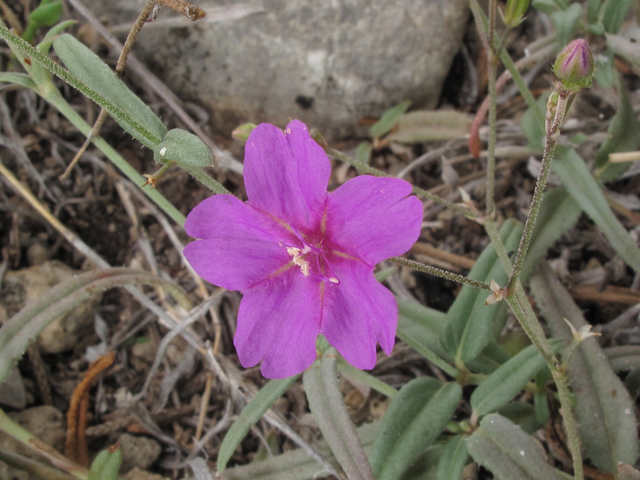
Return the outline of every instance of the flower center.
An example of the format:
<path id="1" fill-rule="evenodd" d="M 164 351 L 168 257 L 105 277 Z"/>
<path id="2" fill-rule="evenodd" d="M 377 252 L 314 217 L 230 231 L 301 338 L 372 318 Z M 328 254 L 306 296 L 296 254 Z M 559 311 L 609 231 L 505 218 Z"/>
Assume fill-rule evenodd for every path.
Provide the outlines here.
<path id="1" fill-rule="evenodd" d="M 321 282 L 327 282 L 331 284 L 339 284 L 340 282 L 334 275 L 330 264 L 325 254 L 322 244 L 322 238 L 315 246 L 309 243 L 293 226 L 292 229 L 300 244 L 292 244 L 282 241 L 279 243 L 286 248 L 288 253 L 292 258 L 292 262 L 300 268 L 300 272 L 305 276 Z"/>

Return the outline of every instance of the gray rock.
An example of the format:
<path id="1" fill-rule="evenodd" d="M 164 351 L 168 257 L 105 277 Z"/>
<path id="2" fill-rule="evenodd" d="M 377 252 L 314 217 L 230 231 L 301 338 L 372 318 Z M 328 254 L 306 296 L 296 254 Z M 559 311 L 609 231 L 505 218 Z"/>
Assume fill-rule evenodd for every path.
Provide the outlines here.
<path id="1" fill-rule="evenodd" d="M 40 406 L 28 409 L 18 413 L 9 413 L 10 418 L 46 444 L 61 452 L 64 446 L 66 431 L 65 415 L 51 406 Z M 5 433 L 0 432 L 0 449 L 32 458 L 40 460 L 40 456 Z M 27 473 L 11 467 L 0 461 L 0 479 L 30 480 L 31 476 Z"/>
<path id="2" fill-rule="evenodd" d="M 190 27 L 171 28 L 161 23 L 169 14 L 162 11 L 155 27 L 151 24 L 144 29 L 134 50 L 183 99 L 197 102 L 211 113 L 212 127 L 227 134 L 240 123 L 267 121 L 284 126 L 290 118 L 297 118 L 335 138 L 354 133 L 356 121 L 365 116 L 378 116 L 387 108 L 406 99 L 412 100 L 415 107 L 434 108 L 454 55 L 459 49 L 467 20 L 467 0 L 350 0 L 317 2 L 313 0 L 263 0 L 264 11 L 244 18 L 217 23 L 196 22 Z M 87 4 L 95 13 L 116 23 L 133 20 L 147 0 L 121 0 L 113 2 L 89 0 Z M 232 0 L 224 0 L 215 4 L 233 5 Z M 212 8 L 204 2 L 196 2 L 206 10 Z"/>
<path id="3" fill-rule="evenodd" d="M 121 473 L 125 473 L 135 468 L 146 470 L 158 459 L 162 451 L 161 445 L 152 438 L 141 436 L 136 436 L 125 433 L 119 437 L 118 442 L 122 450 L 123 458 L 121 469 Z"/>

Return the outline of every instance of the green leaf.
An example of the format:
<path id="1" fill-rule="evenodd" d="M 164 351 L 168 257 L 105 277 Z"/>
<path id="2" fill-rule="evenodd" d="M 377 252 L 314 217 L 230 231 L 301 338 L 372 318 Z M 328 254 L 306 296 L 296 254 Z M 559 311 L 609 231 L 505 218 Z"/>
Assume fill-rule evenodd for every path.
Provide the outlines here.
<path id="1" fill-rule="evenodd" d="M 402 480 L 438 480 L 438 468 L 440 461 L 445 449 L 445 445 L 439 441 L 433 445 L 412 464 L 402 476 Z"/>
<path id="2" fill-rule="evenodd" d="M 548 422 L 550 417 L 550 413 L 547 396 L 546 392 L 538 392 L 534 394 L 534 401 L 535 419 L 540 425 L 544 425 Z"/>
<path id="3" fill-rule="evenodd" d="M 379 121 L 372 125 L 369 132 L 371 137 L 380 137 L 390 131 L 395 125 L 399 117 L 407 111 L 411 104 L 411 100 L 407 100 L 385 111 Z"/>
<path id="4" fill-rule="evenodd" d="M 238 446 L 247 434 L 252 426 L 257 423 L 278 398 L 280 398 L 299 376 L 298 375 L 283 379 L 274 379 L 269 381 L 244 408 L 238 418 L 234 423 L 225 436 L 219 451 L 217 461 L 217 472 L 221 475 L 224 471 L 229 460 Z"/>
<path id="5" fill-rule="evenodd" d="M 361 142 L 358 146 L 356 150 L 355 158 L 362 163 L 369 164 L 371 159 L 371 155 L 373 148 L 372 144 L 369 142 Z"/>
<path id="6" fill-rule="evenodd" d="M 640 250 L 633 239 L 615 216 L 606 200 L 600 187 L 593 178 L 586 165 L 574 149 L 560 146 L 556 150 L 557 157 L 552 166 L 554 173 L 561 179 L 567 190 L 575 200 L 598 226 L 609 241 L 614 249 L 636 272 L 640 272 Z"/>
<path id="7" fill-rule="evenodd" d="M 564 188 L 554 188 L 548 190 L 544 195 L 534 229 L 530 245 L 520 277 L 523 283 L 527 283 L 529 278 L 545 257 L 549 248 L 576 223 L 582 212 L 582 209 Z"/>
<path id="8" fill-rule="evenodd" d="M 391 402 L 383 420 L 369 455 L 373 472 L 378 480 L 396 480 L 401 478 L 403 472 L 435 442 L 455 411 L 462 395 L 461 387 L 456 383 L 443 383 L 431 377 L 423 377 L 413 380 L 405 385 Z"/>
<path id="9" fill-rule="evenodd" d="M 128 114 L 134 121 L 138 123 L 152 134 L 151 138 L 141 132 L 135 123 L 128 123 L 118 116 L 113 115 L 114 119 L 131 135 L 152 150 L 167 135 L 167 129 L 165 125 L 141 99 L 135 95 L 99 57 L 83 44 L 69 34 L 64 34 L 55 39 L 53 45 L 56 53 L 65 64 L 71 73 L 90 88 L 104 97 L 108 101 Z M 104 107 L 111 113 L 109 106 Z"/>
<path id="10" fill-rule="evenodd" d="M 531 108 L 528 108 L 522 116 L 520 123 L 521 129 L 528 141 L 528 149 L 533 152 L 543 152 L 546 136 L 546 132 L 543 127 L 538 121 L 534 112 Z M 546 109 L 546 105 L 549 95 L 545 92 L 540 96 L 536 102 L 540 110 L 544 112 Z"/>
<path id="11" fill-rule="evenodd" d="M 0 82 L 10 83 L 37 90 L 37 85 L 33 82 L 27 74 L 20 73 L 14 72 L 0 72 Z"/>
<path id="12" fill-rule="evenodd" d="M 555 12 L 566 10 L 567 8 L 566 4 L 561 0 L 534 0 L 532 4 L 534 8 L 536 8 L 541 11 L 548 15 L 550 15 Z"/>
<path id="13" fill-rule="evenodd" d="M 501 407 L 496 413 L 509 420 L 520 427 L 525 432 L 532 435 L 545 425 L 540 423 L 536 419 L 535 407 L 529 404 L 521 402 L 512 402 Z"/>
<path id="14" fill-rule="evenodd" d="M 42 4 L 31 12 L 28 18 L 29 21 L 36 25 L 36 27 L 54 25 L 59 19 L 63 12 L 62 1 L 56 1 L 50 3 Z"/>
<path id="15" fill-rule="evenodd" d="M 614 84 L 615 78 L 614 58 L 612 49 L 607 49 L 604 53 L 596 58 L 596 68 L 594 72 L 594 78 L 598 85 L 606 89 L 612 88 Z"/>
<path id="16" fill-rule="evenodd" d="M 530 345 L 501 366 L 485 380 L 476 389 L 471 396 L 470 403 L 474 413 L 480 417 L 495 411 L 512 400 L 523 387 L 547 364 L 534 345 Z"/>
<path id="17" fill-rule="evenodd" d="M 466 114 L 453 110 L 437 110 L 433 111 L 417 111 L 408 113 L 398 117 L 394 131 L 384 140 L 406 143 L 415 143 L 439 140 L 446 140 L 463 137 L 468 134 L 472 124 L 473 118 Z"/>
<path id="18" fill-rule="evenodd" d="M 460 362 L 465 363 L 477 357 L 491 340 L 495 323 L 501 324 L 505 321 L 508 314 L 508 308 L 504 302 L 486 306 L 487 292 L 465 284 L 461 290 L 453 305 L 447 313 L 445 326 L 441 333 L 441 342 L 447 351 L 455 356 L 456 365 Z M 489 283 L 492 279 L 504 286 L 508 278 L 502 266 L 492 245 L 488 245 L 482 253 L 470 272 L 468 277 Z M 523 226 L 514 220 L 507 220 L 501 228 L 500 235 L 507 251 L 515 250 L 520 240 Z"/>
<path id="19" fill-rule="evenodd" d="M 438 480 L 460 480 L 462 476 L 462 473 L 468 457 L 468 453 L 467 444 L 463 436 L 458 435 L 449 439 L 438 464 Z"/>
<path id="20" fill-rule="evenodd" d="M 548 464 L 542 448 L 528 435 L 515 425 L 505 418 L 497 414 L 492 414 L 485 417 L 480 424 L 480 427 L 467 439 L 469 451 L 475 461 L 487 468 L 498 478 L 513 480 L 561 480 L 561 478 L 552 467 Z"/>
<path id="21" fill-rule="evenodd" d="M 226 469 L 223 478 L 227 480 L 313 480 L 318 479 L 318 474 L 322 469 L 317 460 L 313 458 L 304 449 L 295 449 L 276 456 L 272 456 L 265 460 Z M 363 446 L 369 447 L 372 443 L 380 422 L 374 422 L 369 424 L 365 424 L 357 429 L 358 436 Z M 324 440 L 315 442 L 319 453 L 325 457 L 329 462 L 334 463 L 335 459 L 331 451 Z"/>
<path id="22" fill-rule="evenodd" d="M 555 27 L 557 40 L 560 45 L 566 45 L 572 37 L 577 24 L 583 16 L 583 10 L 581 5 L 577 3 L 572 3 L 569 8 L 563 11 L 557 11 L 550 14 L 550 18 Z"/>
<path id="23" fill-rule="evenodd" d="M 619 32 L 633 2 L 633 0 L 607 0 L 604 6 L 603 11 L 602 21 L 607 32 L 615 34 Z"/>
<path id="24" fill-rule="evenodd" d="M 60 23 L 51 28 L 47 33 L 41 42 L 36 46 L 43 54 L 48 54 L 51 47 L 57 35 L 73 24 L 78 22 L 74 20 L 69 20 Z"/>
<path id="25" fill-rule="evenodd" d="M 594 23 L 598 20 L 598 16 L 602 0 L 588 0 L 587 7 L 587 19 L 590 24 Z"/>
<path id="26" fill-rule="evenodd" d="M 119 445 L 117 443 L 114 449 L 113 447 L 100 452 L 92 464 L 90 470 L 88 477 L 88 480 L 117 480 L 120 467 L 122 463 L 122 451 Z"/>
<path id="27" fill-rule="evenodd" d="M 334 348 L 329 348 L 320 359 L 303 373 L 303 382 L 310 409 L 326 441 L 349 479 L 358 480 L 375 480 L 369 462 L 357 435 L 355 427 L 349 416 L 338 382 L 336 367 L 336 358 L 338 354 Z"/>
<path id="28" fill-rule="evenodd" d="M 628 371 L 640 367 L 640 346 L 636 345 L 627 345 L 625 346 L 619 346 L 606 348 L 603 351 L 607 358 L 612 369 L 616 372 Z"/>
<path id="29" fill-rule="evenodd" d="M 634 464 L 639 454 L 639 449 L 633 403 L 623 384 L 615 374 L 597 341 L 593 337 L 585 340 L 579 345 L 570 361 L 567 372 L 569 383 L 575 393 L 576 413 L 579 434 L 587 455 L 598 468 L 615 474 L 618 462 Z M 530 286 L 538 307 L 546 320 L 553 337 L 568 340 L 572 339 L 572 334 L 564 319 L 568 320 L 578 330 L 587 325 L 580 308 L 575 304 L 569 293 L 545 263 L 539 273 L 531 279 Z"/>
<path id="30" fill-rule="evenodd" d="M 153 147 L 155 161 L 161 164 L 165 164 L 170 161 L 178 164 L 182 166 L 203 167 L 211 166 L 213 162 L 212 152 L 209 148 L 198 136 L 181 129 L 173 129 L 166 134 L 161 143 Z"/>
<path id="31" fill-rule="evenodd" d="M 620 100 L 616 113 L 612 119 L 608 129 L 606 139 L 602 144 L 596 156 L 596 165 L 602 172 L 600 177 L 604 181 L 612 180 L 618 177 L 630 167 L 631 162 L 611 164 L 608 158 L 610 153 L 628 152 L 637 150 L 640 145 L 640 124 L 634 111 L 626 91 L 619 77 L 617 77 L 618 89 Z"/>

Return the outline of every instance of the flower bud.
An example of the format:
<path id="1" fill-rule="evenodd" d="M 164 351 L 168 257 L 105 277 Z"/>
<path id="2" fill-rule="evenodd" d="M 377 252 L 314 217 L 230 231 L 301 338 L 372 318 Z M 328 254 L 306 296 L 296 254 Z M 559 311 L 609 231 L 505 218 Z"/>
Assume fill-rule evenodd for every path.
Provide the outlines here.
<path id="1" fill-rule="evenodd" d="M 508 0 L 507 2 L 505 14 L 503 16 L 503 20 L 505 24 L 508 28 L 514 28 L 518 26 L 524 19 L 524 15 L 527 10 L 529 6 L 530 0 Z"/>
<path id="2" fill-rule="evenodd" d="M 249 136 L 253 130 L 257 125 L 250 123 L 245 124 L 241 125 L 234 129 L 232 133 L 232 137 L 237 140 L 241 141 L 246 142 Z"/>
<path id="3" fill-rule="evenodd" d="M 583 39 L 576 39 L 568 44 L 558 55 L 553 67 L 554 74 L 560 79 L 564 88 L 571 91 L 578 91 L 583 88 L 589 88 L 592 83 L 592 79 L 595 67 L 593 55 L 587 42 Z"/>

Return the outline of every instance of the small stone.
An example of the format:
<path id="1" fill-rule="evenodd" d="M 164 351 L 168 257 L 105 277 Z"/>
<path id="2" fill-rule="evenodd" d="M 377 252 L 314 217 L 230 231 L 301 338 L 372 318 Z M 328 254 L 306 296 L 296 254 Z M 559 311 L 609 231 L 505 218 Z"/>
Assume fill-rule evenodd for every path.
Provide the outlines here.
<path id="1" fill-rule="evenodd" d="M 142 470 L 148 469 L 159 457 L 162 451 L 162 447 L 158 442 L 151 438 L 143 436 L 135 436 L 124 432 L 119 438 L 118 441 L 121 447 L 123 455 L 123 460 L 121 468 L 121 472 L 128 472 L 134 468 L 138 468 Z"/>
<path id="2" fill-rule="evenodd" d="M 49 256 L 49 250 L 45 244 L 36 240 L 28 249 L 27 252 L 27 258 L 29 265 L 33 266 L 42 265 L 48 260 Z"/>

